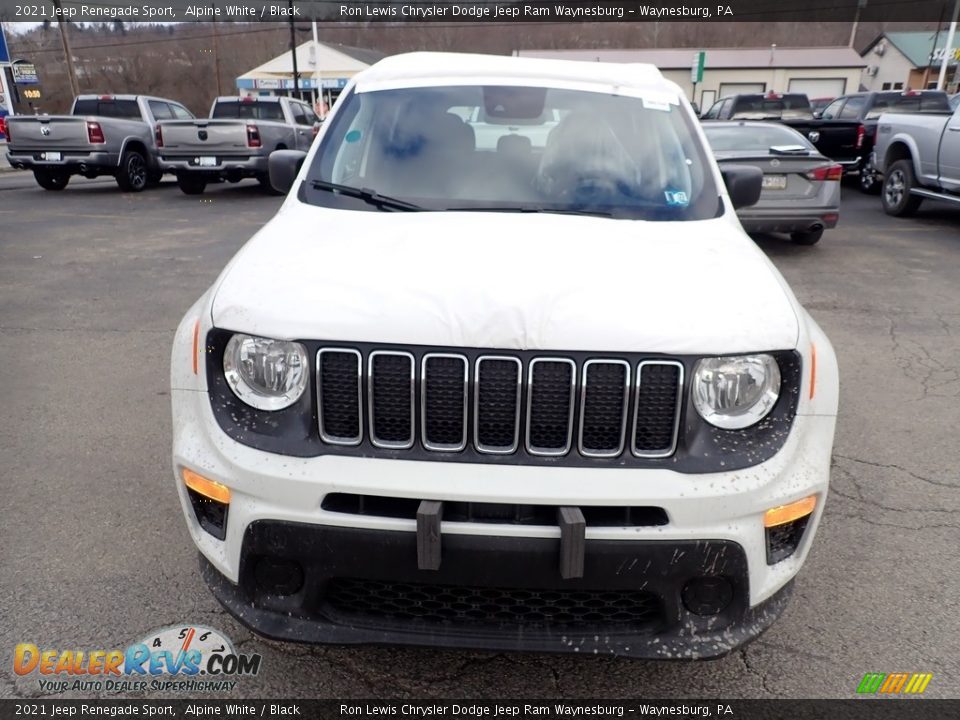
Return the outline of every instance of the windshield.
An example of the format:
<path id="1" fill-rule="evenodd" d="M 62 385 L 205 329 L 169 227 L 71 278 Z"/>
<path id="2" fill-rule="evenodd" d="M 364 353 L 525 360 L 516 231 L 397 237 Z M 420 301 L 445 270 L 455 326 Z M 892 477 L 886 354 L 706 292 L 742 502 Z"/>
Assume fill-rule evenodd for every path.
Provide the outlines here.
<path id="1" fill-rule="evenodd" d="M 704 130 L 711 148 L 716 152 L 739 152 L 754 151 L 766 153 L 773 147 L 784 146 L 800 146 L 809 150 L 815 150 L 814 146 L 804 137 L 790 128 L 771 124 L 762 126 L 756 125 L 733 126 L 725 125 L 712 125 L 704 123 Z"/>
<path id="2" fill-rule="evenodd" d="M 310 170 L 303 199 L 314 204 L 362 210 L 386 209 L 384 202 L 370 202 L 371 193 L 425 210 L 490 210 L 540 212 L 581 212 L 655 220 L 695 220 L 716 216 L 721 206 L 705 154 L 693 131 L 691 121 L 677 104 L 634 97 L 541 87 L 457 86 L 385 90 L 350 94 L 337 113 Z M 364 197 L 343 189 L 362 189 Z"/>

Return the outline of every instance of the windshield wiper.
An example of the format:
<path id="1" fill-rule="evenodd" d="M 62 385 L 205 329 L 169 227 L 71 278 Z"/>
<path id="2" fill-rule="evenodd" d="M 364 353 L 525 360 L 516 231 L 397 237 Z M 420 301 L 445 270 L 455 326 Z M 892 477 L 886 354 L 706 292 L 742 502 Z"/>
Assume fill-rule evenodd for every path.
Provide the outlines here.
<path id="1" fill-rule="evenodd" d="M 406 201 L 381 194 L 375 190 L 364 188 L 360 188 L 319 180 L 312 180 L 311 185 L 314 189 L 335 192 L 362 200 L 367 203 L 382 209 L 390 209 L 406 211 L 421 211 L 425 208 Z"/>
<path id="2" fill-rule="evenodd" d="M 522 206 L 464 206 L 443 208 L 445 211 L 464 212 L 499 212 L 556 214 L 613 217 L 614 213 L 604 210 L 597 210 L 582 208 L 552 208 L 537 206 Z"/>

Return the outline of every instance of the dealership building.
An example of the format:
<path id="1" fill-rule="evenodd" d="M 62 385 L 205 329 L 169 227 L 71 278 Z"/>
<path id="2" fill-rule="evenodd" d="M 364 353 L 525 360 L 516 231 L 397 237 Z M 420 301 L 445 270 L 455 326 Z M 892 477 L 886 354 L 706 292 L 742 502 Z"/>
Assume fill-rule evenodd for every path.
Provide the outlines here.
<path id="1" fill-rule="evenodd" d="M 601 62 L 630 63 L 650 63 L 656 65 L 666 78 L 678 84 L 689 98 L 705 110 L 718 98 L 735 93 L 790 92 L 806 93 L 810 98 L 831 97 L 859 90 L 862 74 L 867 62 L 853 49 L 848 47 L 780 47 L 774 46 L 759 48 L 722 48 L 705 50 L 702 79 L 694 88 L 691 70 L 698 48 L 666 49 L 527 50 L 514 51 L 518 56 Z"/>
<path id="2" fill-rule="evenodd" d="M 876 37 L 862 53 L 865 65 L 862 83 L 868 90 L 936 89 L 942 62 L 945 54 L 948 60 L 946 79 L 946 89 L 950 92 L 957 92 L 960 84 L 960 34 L 956 35 L 950 49 L 946 50 L 947 30 L 935 31 L 903 32 L 887 32 Z"/>

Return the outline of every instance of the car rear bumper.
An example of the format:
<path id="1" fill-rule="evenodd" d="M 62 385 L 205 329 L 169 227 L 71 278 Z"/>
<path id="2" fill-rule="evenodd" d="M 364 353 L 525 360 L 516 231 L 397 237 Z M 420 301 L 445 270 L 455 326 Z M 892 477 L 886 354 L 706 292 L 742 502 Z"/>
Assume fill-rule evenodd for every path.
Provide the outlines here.
<path id="1" fill-rule="evenodd" d="M 583 578 L 563 580 L 558 570 L 559 539 L 484 535 L 443 535 L 443 562 L 438 570 L 418 570 L 416 533 L 264 521 L 247 526 L 239 583 L 232 583 L 201 555 L 201 571 L 215 596 L 234 617 L 259 634 L 283 641 L 332 644 L 414 645 L 512 651 L 567 652 L 655 659 L 691 659 L 719 657 L 759 636 L 778 618 L 790 598 L 792 581 L 752 609 L 749 604 L 749 575 L 744 548 L 729 540 L 685 541 L 590 540 L 586 544 Z"/>
<path id="2" fill-rule="evenodd" d="M 803 232 L 820 227 L 827 229 L 835 228 L 839 219 L 839 207 L 795 208 L 782 207 L 778 208 L 763 208 L 754 207 L 738 210 L 738 216 L 742 225 L 747 232 Z"/>
<path id="3" fill-rule="evenodd" d="M 119 157 L 116 153 L 102 152 L 70 151 L 59 151 L 61 155 L 61 160 L 47 160 L 45 156 L 48 151 L 44 150 L 9 151 L 6 158 L 12 167 L 25 170 L 45 168 L 66 170 L 72 173 L 82 173 L 87 169 L 115 171 L 119 164 Z"/>
<path id="4" fill-rule="evenodd" d="M 266 173 L 268 168 L 268 157 L 263 155 L 239 155 L 235 156 L 210 154 L 212 155 L 184 155 L 168 156 L 161 156 L 160 161 L 161 166 L 165 172 L 182 173 L 219 178 L 235 175 L 243 177 L 249 177 Z M 215 157 L 216 165 L 200 166 L 200 157 Z"/>

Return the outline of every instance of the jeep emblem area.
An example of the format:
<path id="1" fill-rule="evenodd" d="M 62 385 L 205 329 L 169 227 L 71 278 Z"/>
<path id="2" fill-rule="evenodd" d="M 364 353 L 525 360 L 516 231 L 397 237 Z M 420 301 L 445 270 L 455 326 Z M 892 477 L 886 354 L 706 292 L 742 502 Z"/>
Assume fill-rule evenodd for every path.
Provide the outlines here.
<path id="1" fill-rule="evenodd" d="M 45 136 L 49 136 L 51 133 L 50 127 L 46 126 L 42 126 L 41 129 L 41 134 Z"/>
<path id="2" fill-rule="evenodd" d="M 815 143 L 819 140 L 820 136 L 819 132 L 814 130 L 808 133 L 808 137 L 811 142 Z"/>

